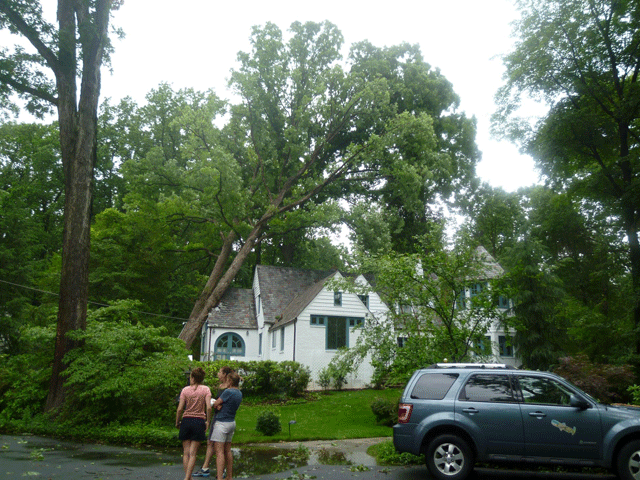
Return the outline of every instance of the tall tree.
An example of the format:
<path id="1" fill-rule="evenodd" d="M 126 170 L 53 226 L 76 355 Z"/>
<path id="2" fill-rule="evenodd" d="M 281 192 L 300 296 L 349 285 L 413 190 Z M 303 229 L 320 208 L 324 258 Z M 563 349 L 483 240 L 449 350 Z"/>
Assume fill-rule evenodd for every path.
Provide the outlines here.
<path id="1" fill-rule="evenodd" d="M 513 51 L 505 59 L 506 83 L 497 95 L 501 106 L 495 121 L 506 133 L 522 141 L 526 150 L 531 153 L 551 180 L 576 193 L 599 203 L 620 226 L 626 237 L 633 292 L 631 314 L 636 330 L 640 330 L 640 247 L 638 230 L 640 225 L 640 162 L 637 157 L 640 144 L 640 102 L 638 77 L 640 73 L 640 4 L 633 0 L 519 0 L 517 4 L 523 17 L 514 27 L 518 40 Z M 551 107 L 549 113 L 534 126 L 518 117 L 518 107 L 523 94 L 544 101 Z M 635 353 L 640 355 L 640 335 L 635 334 Z"/>
<path id="2" fill-rule="evenodd" d="M 500 260 L 505 250 L 516 243 L 520 228 L 526 216 L 520 203 L 520 194 L 506 192 L 501 188 L 494 188 L 485 183 L 476 190 L 471 198 L 464 202 L 463 210 L 468 216 L 470 224 L 466 227 L 477 243 L 485 247 L 494 258 Z"/>
<path id="3" fill-rule="evenodd" d="M 326 23 L 292 23 L 290 40 L 285 43 L 281 30 L 272 24 L 254 28 L 251 40 L 252 52 L 239 54 L 240 68 L 232 73 L 231 85 L 242 101 L 230 108 L 231 120 L 223 131 L 230 140 L 226 144 L 240 170 L 244 182 L 241 203 L 236 202 L 234 210 L 226 210 L 221 217 L 221 236 L 223 243 L 208 281 L 196 303 L 180 336 L 189 346 L 198 335 L 210 309 L 216 305 L 256 245 L 264 239 L 274 219 L 294 216 L 304 211 L 312 215 L 342 196 L 349 185 L 375 180 L 370 173 L 384 161 L 397 171 L 423 165 L 436 154 L 436 142 L 432 118 L 425 112 L 399 111 L 398 102 L 393 100 L 387 80 L 376 73 L 356 68 L 357 59 L 353 59 L 348 70 L 340 54 L 342 35 L 334 25 Z"/>
<path id="4" fill-rule="evenodd" d="M 425 62 L 418 46 L 406 44 L 381 48 L 376 47 L 365 41 L 353 45 L 350 54 L 352 70 L 367 78 L 382 78 L 386 83 L 391 103 L 397 113 L 425 114 L 429 117 L 435 134 L 431 139 L 435 143 L 431 155 L 415 158 L 407 165 L 407 159 L 414 157 L 413 150 L 420 147 L 419 137 L 409 134 L 368 166 L 369 175 L 358 184 L 352 184 L 347 191 L 352 210 L 348 220 L 353 232 L 352 241 L 365 251 L 376 252 L 381 246 L 378 235 L 369 235 L 373 224 L 378 232 L 384 232 L 391 246 L 398 252 L 414 253 L 418 243 L 413 238 L 436 232 L 441 219 L 440 209 L 443 203 L 450 205 L 462 199 L 474 188 L 477 181 L 475 166 L 481 155 L 475 143 L 476 121 L 458 110 L 460 101 L 451 84 L 442 73 Z"/>
<path id="5" fill-rule="evenodd" d="M 4 49 L 0 52 L 0 99 L 4 107 L 16 109 L 15 95 L 25 100 L 29 111 L 41 116 L 53 108 L 57 109 L 65 190 L 63 249 L 57 331 L 54 363 L 46 409 L 51 410 L 64 404 L 65 394 L 62 375 L 64 355 L 79 345 L 66 334 L 86 327 L 88 288 L 90 225 L 93 174 L 96 158 L 97 111 L 100 91 L 100 71 L 109 45 L 108 28 L 112 9 L 118 4 L 117 0 L 58 0 L 57 5 L 57 23 L 50 22 L 43 12 L 43 2 L 28 0 L 0 0 L 0 27 L 19 37 L 12 51 Z M 27 52 L 21 43 L 26 40 L 33 50 Z"/>

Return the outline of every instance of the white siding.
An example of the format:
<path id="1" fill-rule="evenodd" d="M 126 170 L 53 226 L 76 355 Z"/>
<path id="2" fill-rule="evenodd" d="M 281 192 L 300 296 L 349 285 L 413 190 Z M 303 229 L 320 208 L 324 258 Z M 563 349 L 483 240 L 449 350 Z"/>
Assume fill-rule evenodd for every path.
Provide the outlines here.
<path id="1" fill-rule="evenodd" d="M 357 317 L 365 319 L 369 312 L 355 293 L 343 292 L 342 299 L 342 306 L 334 306 L 334 292 L 323 289 L 299 316 L 296 324 L 297 342 L 295 360 L 300 363 L 309 367 L 311 371 L 311 381 L 308 389 L 316 389 L 320 388 L 317 382 L 319 372 L 328 365 L 335 354 L 336 350 L 326 350 L 326 326 L 316 326 L 310 324 L 311 315 L 345 317 Z M 372 369 L 368 362 L 363 362 L 357 373 L 349 376 L 346 388 L 360 388 L 369 384 L 372 376 Z M 348 346 L 354 346 L 360 333 L 358 329 L 349 328 Z"/>

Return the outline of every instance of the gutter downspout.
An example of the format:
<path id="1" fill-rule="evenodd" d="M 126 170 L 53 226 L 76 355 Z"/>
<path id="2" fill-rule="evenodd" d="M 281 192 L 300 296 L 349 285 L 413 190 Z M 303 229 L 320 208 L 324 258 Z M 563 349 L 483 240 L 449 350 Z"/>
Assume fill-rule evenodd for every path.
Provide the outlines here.
<path id="1" fill-rule="evenodd" d="M 295 361 L 296 346 L 297 336 L 297 317 L 295 317 L 293 324 L 294 322 L 293 341 L 293 356 L 292 360 Z"/>

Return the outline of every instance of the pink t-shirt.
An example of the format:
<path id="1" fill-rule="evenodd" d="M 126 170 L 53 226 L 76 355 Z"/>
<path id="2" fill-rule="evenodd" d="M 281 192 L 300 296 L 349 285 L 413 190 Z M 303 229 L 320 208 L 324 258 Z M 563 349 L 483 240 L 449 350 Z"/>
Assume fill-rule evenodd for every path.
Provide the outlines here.
<path id="1" fill-rule="evenodd" d="M 195 388 L 190 385 L 183 388 L 180 395 L 180 399 L 184 401 L 185 409 L 183 417 L 201 418 L 206 420 L 206 399 L 207 395 L 211 396 L 211 392 L 209 387 L 203 385 L 199 385 Z"/>

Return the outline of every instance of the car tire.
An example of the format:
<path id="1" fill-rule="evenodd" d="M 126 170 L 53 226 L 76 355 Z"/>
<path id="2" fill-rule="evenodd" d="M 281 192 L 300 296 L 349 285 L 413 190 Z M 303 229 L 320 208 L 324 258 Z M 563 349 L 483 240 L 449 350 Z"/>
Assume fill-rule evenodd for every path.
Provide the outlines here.
<path id="1" fill-rule="evenodd" d="M 463 480 L 470 474 L 473 468 L 474 458 L 471 450 L 466 441 L 455 435 L 441 435 L 434 439 L 428 446 L 426 452 L 426 465 L 432 476 L 439 480 Z"/>
<path id="2" fill-rule="evenodd" d="M 640 480 L 640 440 L 636 440 L 628 443 L 620 450 L 616 460 L 616 473 L 621 480 Z"/>

